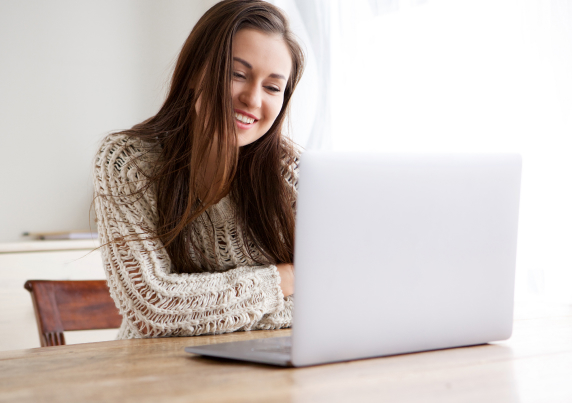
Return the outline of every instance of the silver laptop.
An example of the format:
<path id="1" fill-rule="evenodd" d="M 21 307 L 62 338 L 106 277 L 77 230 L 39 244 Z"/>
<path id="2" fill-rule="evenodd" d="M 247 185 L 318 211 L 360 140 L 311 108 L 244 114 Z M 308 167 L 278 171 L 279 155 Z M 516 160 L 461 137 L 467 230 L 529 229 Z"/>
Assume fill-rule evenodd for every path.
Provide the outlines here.
<path id="1" fill-rule="evenodd" d="M 269 338 L 185 348 L 190 353 L 286 366 L 304 366 L 390 355 L 480 344 L 509 338 L 512 332 L 514 283 L 521 168 L 521 156 L 512 154 L 363 154 L 307 151 L 301 159 L 295 250 L 295 287 L 294 318 L 291 337 Z"/>

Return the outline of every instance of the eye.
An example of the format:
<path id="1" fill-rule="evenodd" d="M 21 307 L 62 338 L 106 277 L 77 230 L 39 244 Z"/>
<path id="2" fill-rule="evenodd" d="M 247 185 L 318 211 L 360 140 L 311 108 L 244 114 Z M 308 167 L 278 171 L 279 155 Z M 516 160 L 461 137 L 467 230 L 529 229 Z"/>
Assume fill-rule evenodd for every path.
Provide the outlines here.
<path id="1" fill-rule="evenodd" d="M 242 73 L 238 72 L 233 72 L 233 77 L 237 78 L 244 79 L 246 78 Z"/>
<path id="2" fill-rule="evenodd" d="M 270 86 L 266 86 L 265 88 L 270 91 L 273 92 L 280 92 L 280 89 L 276 87 Z"/>

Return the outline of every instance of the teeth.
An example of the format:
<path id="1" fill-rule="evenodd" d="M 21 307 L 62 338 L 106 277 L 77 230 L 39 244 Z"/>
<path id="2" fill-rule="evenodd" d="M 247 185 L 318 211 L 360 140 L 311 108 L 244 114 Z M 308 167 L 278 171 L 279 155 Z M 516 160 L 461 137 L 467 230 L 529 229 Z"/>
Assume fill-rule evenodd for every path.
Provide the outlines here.
<path id="1" fill-rule="evenodd" d="M 244 123 L 249 124 L 253 123 L 255 119 L 244 116 L 241 114 L 235 112 L 235 118 L 240 121 Z"/>

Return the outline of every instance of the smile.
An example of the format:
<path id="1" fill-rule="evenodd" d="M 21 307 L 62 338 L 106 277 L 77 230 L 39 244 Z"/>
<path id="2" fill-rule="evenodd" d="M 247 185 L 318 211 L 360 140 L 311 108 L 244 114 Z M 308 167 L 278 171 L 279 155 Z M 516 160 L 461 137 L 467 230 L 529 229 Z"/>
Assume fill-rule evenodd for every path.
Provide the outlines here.
<path id="1" fill-rule="evenodd" d="M 251 118 L 248 117 L 235 112 L 234 114 L 234 118 L 240 122 L 248 124 L 254 123 L 255 119 Z"/>
<path id="2" fill-rule="evenodd" d="M 245 124 L 251 124 L 255 122 L 256 120 L 256 119 L 242 115 L 242 114 L 235 112 L 234 116 L 236 120 Z"/>

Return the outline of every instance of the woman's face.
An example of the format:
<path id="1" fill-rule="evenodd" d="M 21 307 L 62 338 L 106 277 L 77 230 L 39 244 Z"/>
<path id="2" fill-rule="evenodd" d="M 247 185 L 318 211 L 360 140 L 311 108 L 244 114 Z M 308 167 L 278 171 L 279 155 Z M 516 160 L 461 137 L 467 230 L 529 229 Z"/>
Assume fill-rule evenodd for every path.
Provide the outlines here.
<path id="1" fill-rule="evenodd" d="M 242 29 L 236 33 L 233 42 L 233 62 L 232 95 L 235 123 L 239 146 L 247 145 L 257 140 L 269 130 L 282 108 L 284 96 L 284 92 L 291 69 L 292 61 L 288 47 L 280 35 L 267 34 L 253 29 Z"/>

